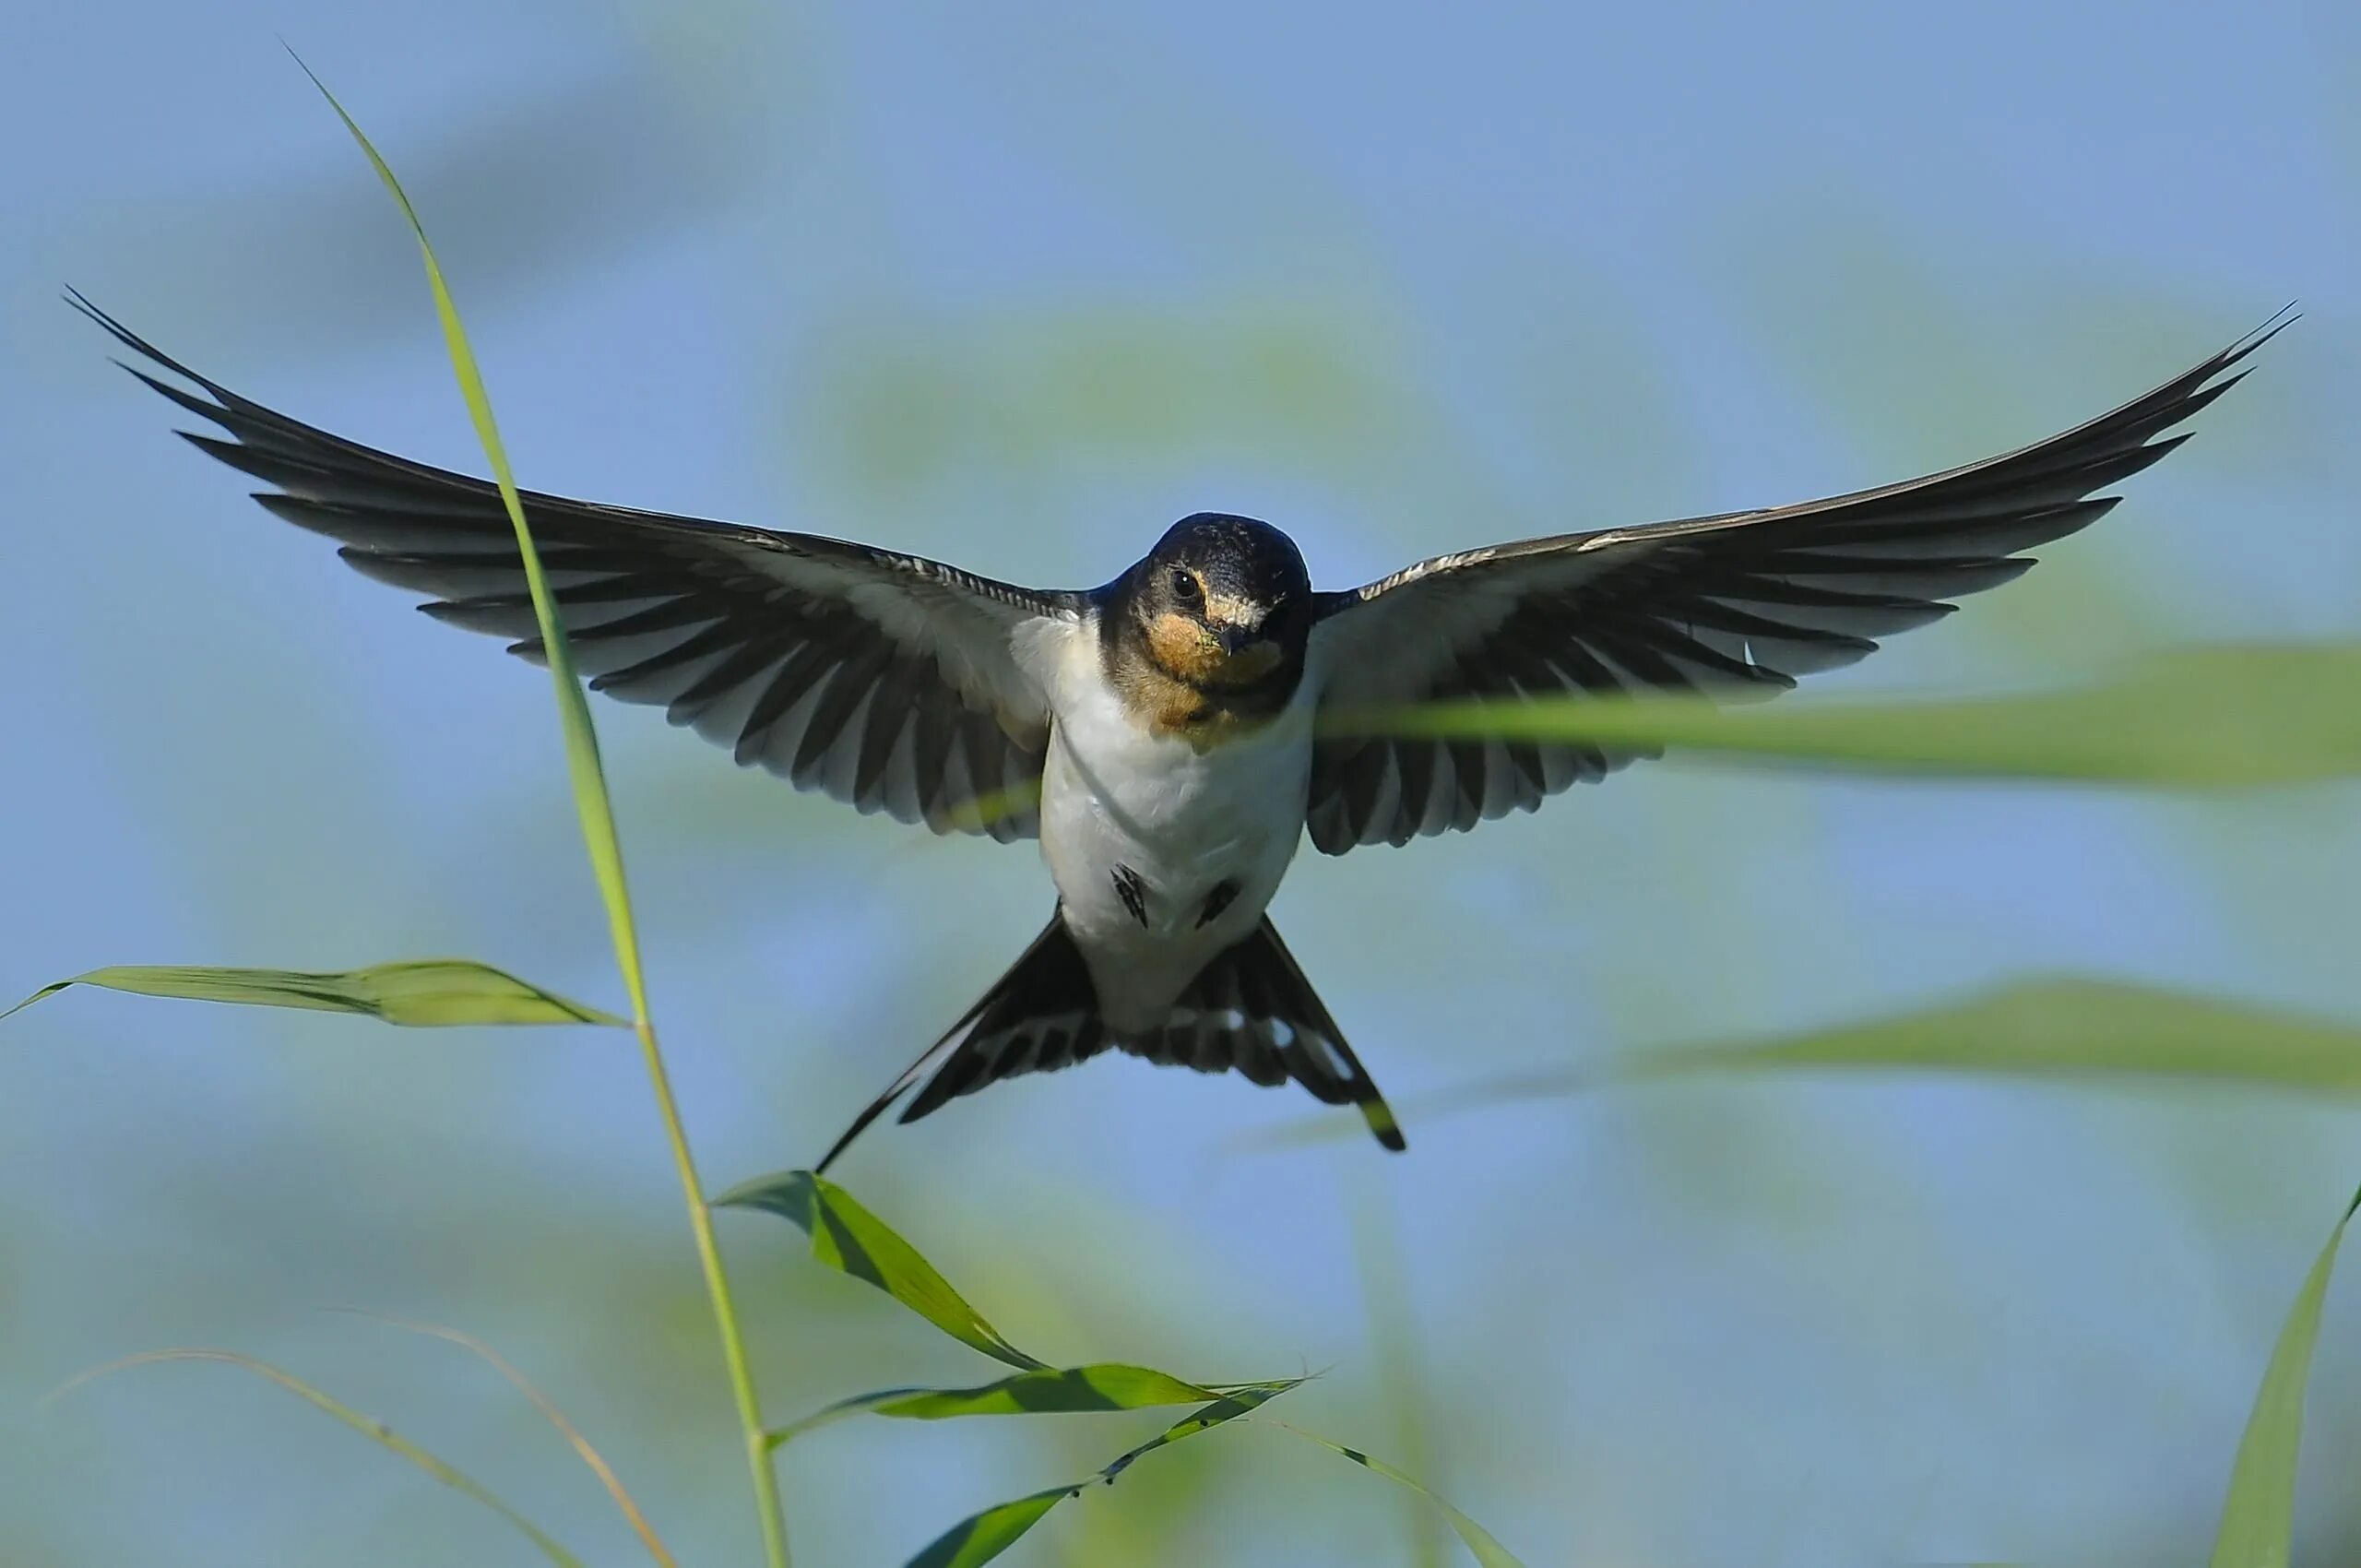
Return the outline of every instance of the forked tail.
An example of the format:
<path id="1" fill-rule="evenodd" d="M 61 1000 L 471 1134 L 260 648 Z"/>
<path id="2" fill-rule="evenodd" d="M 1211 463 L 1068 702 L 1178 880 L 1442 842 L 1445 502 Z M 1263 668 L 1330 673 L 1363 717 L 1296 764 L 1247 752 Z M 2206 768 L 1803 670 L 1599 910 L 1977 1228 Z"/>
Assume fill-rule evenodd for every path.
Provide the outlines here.
<path id="1" fill-rule="evenodd" d="M 1104 1025 L 1086 963 L 1060 914 L 1053 918 L 1005 974 L 938 1040 L 859 1115 L 815 1168 L 823 1172 L 862 1131 L 923 1078 L 924 1085 L 898 1120 L 915 1122 L 955 1098 L 1008 1076 L 1061 1069 L 1113 1047 L 1160 1064 L 1185 1065 L 1205 1073 L 1235 1070 L 1260 1086 L 1277 1086 L 1291 1079 L 1324 1103 L 1357 1106 L 1381 1145 L 1397 1152 L 1406 1146 L 1391 1111 L 1265 916 L 1252 934 L 1214 958 L 1182 993 L 1164 1025 L 1135 1037 L 1112 1038 Z"/>

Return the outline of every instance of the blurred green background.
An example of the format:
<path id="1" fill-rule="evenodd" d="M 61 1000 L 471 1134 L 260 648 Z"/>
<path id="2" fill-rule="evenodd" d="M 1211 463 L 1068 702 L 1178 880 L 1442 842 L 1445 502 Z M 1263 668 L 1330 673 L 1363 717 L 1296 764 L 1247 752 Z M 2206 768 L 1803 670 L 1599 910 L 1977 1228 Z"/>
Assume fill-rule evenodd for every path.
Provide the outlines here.
<path id="1" fill-rule="evenodd" d="M 2308 314 L 2112 517 L 2028 577 L 1819 689 L 1960 691 L 2070 680 L 2181 640 L 2353 634 L 2361 14 L 2331 5 L 1504 8 L 685 4 L 91 5 L 12 18 L 0 69 L 0 453 L 8 612 L 0 618 L 0 992 L 114 962 L 343 966 L 457 952 L 619 1005 L 540 674 L 421 618 L 243 500 L 54 295 L 69 280 L 177 356 L 297 416 L 428 461 L 480 469 L 400 220 L 273 35 L 302 48 L 402 172 L 452 276 L 525 484 L 624 503 L 856 536 L 1025 581 L 1097 583 L 1186 511 L 1234 509 L 1281 522 L 1331 588 L 1487 540 L 1787 500 L 1928 471 L 2050 434 L 2183 369 L 2296 296 Z M 1411 1468 L 1536 1564 L 2200 1560 L 2278 1318 L 2355 1177 L 2351 1111 L 2226 1089 L 2106 1091 L 1916 1079 L 1691 1082 L 1418 1121 L 1423 1094 L 1655 1044 L 1805 1028 L 2062 968 L 2361 1016 L 2352 932 L 2361 841 L 2349 788 L 2185 802 L 2082 789 L 1855 782 L 1656 764 L 1465 837 L 1300 862 L 1275 910 L 1292 945 L 1406 1120 L 1414 1151 L 1240 1146 L 1307 1112 L 1302 1099 L 1119 1062 L 1011 1086 L 865 1142 L 840 1172 L 1028 1349 L 1235 1379 L 1324 1369 L 1293 1415 Z M 449 1347 L 320 1308 L 353 1305 L 462 1326 L 501 1347 L 599 1441 L 686 1562 L 750 1562 L 755 1542 L 711 1327 L 629 1039 L 587 1030 L 421 1032 L 88 993 L 49 1002 L 0 1036 L 0 1561 L 45 1567 L 526 1562 L 494 1520 L 273 1391 L 211 1366 L 151 1369 L 39 1403 L 77 1371 L 156 1345 L 224 1344 L 277 1360 L 468 1466 L 598 1562 L 636 1550 L 587 1476 L 504 1384 Z M 1050 897 L 1030 849 L 932 840 L 747 774 L 644 709 L 599 709 L 673 1069 L 712 1184 L 802 1161 L 1009 961 Z M 1039 1564 L 1438 1562 L 1434 1527 L 1372 1477 L 1241 1423 L 1062 1509 L 1008 1560 Z M 836 1426 L 789 1449 L 785 1484 L 801 1562 L 896 1562 L 973 1507 L 1086 1472 L 1157 1425 L 1146 1416 Z M 723 1218 L 774 1417 L 873 1386 L 990 1374 L 757 1216 Z M 2306 1453 L 2301 1560 L 2361 1557 L 2361 1307 L 2331 1297 Z"/>

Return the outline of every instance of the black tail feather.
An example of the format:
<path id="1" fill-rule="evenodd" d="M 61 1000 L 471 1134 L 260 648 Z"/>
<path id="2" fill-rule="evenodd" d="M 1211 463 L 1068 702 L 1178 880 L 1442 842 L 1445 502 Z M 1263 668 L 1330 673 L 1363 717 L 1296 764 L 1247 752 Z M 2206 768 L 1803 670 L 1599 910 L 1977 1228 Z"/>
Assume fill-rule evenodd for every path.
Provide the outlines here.
<path id="1" fill-rule="evenodd" d="M 1399 1152 L 1406 1146 L 1390 1109 L 1266 915 L 1253 933 L 1213 960 L 1186 989 L 1164 1028 L 1141 1040 L 1120 1042 L 1124 1050 L 1151 1061 L 1214 1072 L 1235 1069 L 1257 1084 L 1273 1087 L 1291 1079 L 1324 1103 L 1358 1107 L 1382 1146 Z"/>
<path id="2" fill-rule="evenodd" d="M 997 1078 L 1031 1071 L 1055 1070 L 1099 1052 L 1107 1043 L 1086 964 L 1065 925 L 1061 909 L 996 983 L 856 1118 L 813 1170 L 821 1174 L 865 1128 L 930 1073 L 934 1075 L 899 1119 L 905 1123 L 918 1120 L 960 1094 L 974 1092 Z"/>
<path id="3" fill-rule="evenodd" d="M 1139 1038 L 1114 1039 L 1104 1026 L 1086 963 L 1059 912 L 995 985 L 858 1116 L 814 1169 L 823 1173 L 867 1127 L 923 1079 L 925 1085 L 898 1119 L 908 1123 L 1003 1077 L 1060 1069 L 1100 1053 L 1111 1044 L 1148 1061 L 1215 1072 L 1235 1069 L 1256 1084 L 1274 1087 L 1292 1079 L 1325 1103 L 1358 1107 L 1380 1144 L 1397 1152 L 1406 1146 L 1398 1123 L 1265 916 L 1254 933 L 1213 959 L 1183 993 L 1165 1025 Z"/>

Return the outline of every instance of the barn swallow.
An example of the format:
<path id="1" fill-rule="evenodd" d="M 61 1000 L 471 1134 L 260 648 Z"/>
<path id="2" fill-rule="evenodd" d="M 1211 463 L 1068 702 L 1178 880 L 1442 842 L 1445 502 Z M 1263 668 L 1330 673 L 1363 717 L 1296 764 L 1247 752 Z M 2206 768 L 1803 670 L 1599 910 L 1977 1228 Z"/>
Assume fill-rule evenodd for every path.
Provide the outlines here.
<path id="1" fill-rule="evenodd" d="M 1657 751 L 1547 738 L 1328 733 L 1323 712 L 1430 702 L 1675 691 L 1759 697 L 1863 658 L 1884 637 L 1936 620 L 2035 564 L 2022 552 L 2078 532 L 2117 504 L 2095 493 L 2148 467 L 2188 437 L 2167 434 L 2245 375 L 2234 368 L 2286 324 L 2283 316 L 2114 412 L 2009 454 L 1900 483 L 1800 504 L 1505 543 L 1434 557 L 1349 591 L 1315 591 L 1297 545 L 1269 523 L 1217 512 L 1185 517 L 1111 582 L 1081 590 L 1026 588 L 870 545 L 525 493 L 522 499 L 577 665 L 598 692 L 646 705 L 802 789 L 942 833 L 1038 840 L 1058 899 L 1048 923 L 1002 979 L 856 1119 L 818 1168 L 913 1087 L 905 1123 L 1001 1079 L 1065 1067 L 1113 1049 L 1157 1063 L 1300 1086 L 1322 1102 L 1355 1106 L 1385 1148 L 1406 1146 L 1394 1117 L 1265 913 L 1304 837 L 1325 854 L 1475 828 Z M 202 451 L 272 487 L 254 497 L 277 517 L 341 541 L 340 557 L 363 574 L 422 596 L 433 619 L 512 639 L 509 651 L 538 662 L 544 653 L 513 530 L 494 484 L 370 449 L 280 415 L 176 362 L 74 293 L 71 300 L 150 369 L 125 368 L 221 434 L 181 433 Z"/>

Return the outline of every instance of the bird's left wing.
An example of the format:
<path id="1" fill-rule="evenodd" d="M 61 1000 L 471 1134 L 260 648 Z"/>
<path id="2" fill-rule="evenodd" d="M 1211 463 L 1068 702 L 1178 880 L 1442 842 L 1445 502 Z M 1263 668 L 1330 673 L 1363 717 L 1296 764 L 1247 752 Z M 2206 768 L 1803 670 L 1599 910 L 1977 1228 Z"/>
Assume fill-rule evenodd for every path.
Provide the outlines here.
<path id="1" fill-rule="evenodd" d="M 1022 588 L 928 560 L 839 540 L 686 518 L 525 492 L 521 498 L 577 665 L 596 691 L 666 708 L 670 718 L 803 789 L 936 830 L 980 833 L 1005 841 L 1037 834 L 1036 800 L 1050 723 L 1046 695 L 1018 649 L 1040 624 L 1073 624 L 1085 603 L 1078 594 Z M 134 353 L 199 388 L 194 392 L 127 365 L 146 384 L 228 435 L 183 434 L 208 454 L 275 487 L 255 498 L 282 518 L 343 541 L 340 557 L 364 575 L 432 597 L 421 608 L 440 621 L 515 639 L 510 651 L 539 661 L 543 651 L 514 531 L 494 484 L 362 447 L 266 409 L 172 360 L 76 295 L 74 302 Z"/>
<path id="2" fill-rule="evenodd" d="M 1326 672 L 1322 715 L 1336 730 L 1349 709 L 1430 701 L 1669 691 L 1764 695 L 1793 687 L 1797 676 L 1853 663 L 1876 648 L 1877 639 L 1949 614 L 1952 599 L 2009 582 L 2035 563 L 2017 553 L 2080 530 L 2116 504 L 2093 493 L 2147 467 L 2188 437 L 2153 438 L 2197 413 L 2245 374 L 2224 374 L 2285 324 L 2275 320 L 2178 377 L 2084 425 L 2008 455 L 1895 485 L 1781 507 L 1514 542 L 1428 560 L 1353 591 L 1321 595 L 1311 650 Z M 1471 827 L 1611 771 L 1641 754 L 1595 745 L 1522 741 L 1392 737 L 1335 732 L 1316 744 L 1307 823 L 1316 847 L 1327 853 Z"/>

